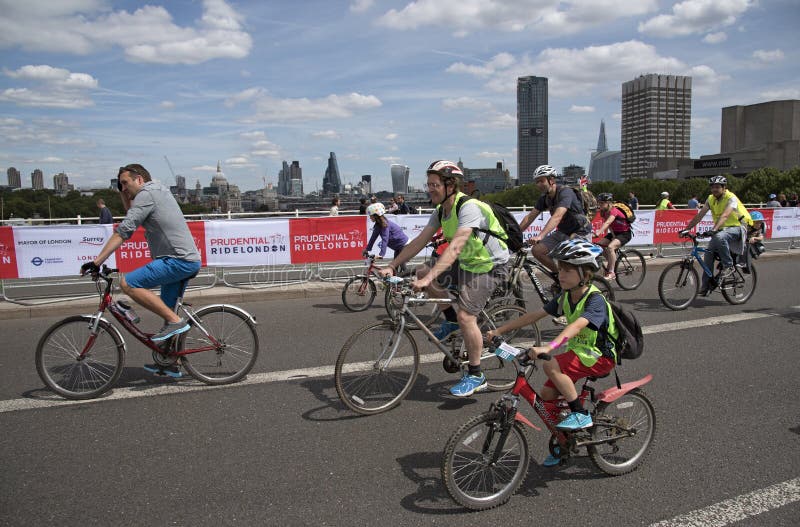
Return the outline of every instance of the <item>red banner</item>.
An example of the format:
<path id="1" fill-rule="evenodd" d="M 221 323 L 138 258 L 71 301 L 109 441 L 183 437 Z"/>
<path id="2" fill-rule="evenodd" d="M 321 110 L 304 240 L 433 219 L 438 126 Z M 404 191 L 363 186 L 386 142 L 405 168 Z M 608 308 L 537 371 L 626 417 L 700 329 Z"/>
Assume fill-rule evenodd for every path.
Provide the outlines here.
<path id="1" fill-rule="evenodd" d="M 366 247 L 367 237 L 366 224 L 364 216 L 335 217 L 292 219 L 289 225 L 291 255 L 293 264 L 319 262 L 326 262 L 352 260 L 360 260 L 362 249 Z"/>
<path id="2" fill-rule="evenodd" d="M 2 226 L 0 229 L 0 279 L 13 278 L 18 278 L 18 272 L 13 232 L 13 227 L 9 226 Z"/>
<path id="3" fill-rule="evenodd" d="M 117 268 L 123 272 L 129 272 L 145 265 L 152 260 L 149 248 L 144 235 L 144 229 L 141 227 L 135 231 L 133 235 L 120 246 L 116 252 L 116 260 Z M 196 245 L 201 254 L 202 265 L 206 266 L 206 251 L 204 221 L 192 221 L 187 223 Z"/>

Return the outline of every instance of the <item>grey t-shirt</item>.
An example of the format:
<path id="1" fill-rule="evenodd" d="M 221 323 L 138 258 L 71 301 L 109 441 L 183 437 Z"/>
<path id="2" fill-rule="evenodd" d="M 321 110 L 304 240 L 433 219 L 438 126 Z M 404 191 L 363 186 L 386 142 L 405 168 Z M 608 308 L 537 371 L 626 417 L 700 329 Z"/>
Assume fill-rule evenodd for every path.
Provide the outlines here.
<path id="1" fill-rule="evenodd" d="M 552 214 L 558 207 L 565 207 L 567 210 L 556 229 L 567 235 L 576 233 L 581 234 L 586 234 L 591 231 L 591 225 L 585 215 L 583 210 L 583 206 L 580 200 L 574 191 L 570 188 L 559 185 L 558 184 L 555 197 L 552 201 L 547 194 L 543 194 L 536 203 L 535 209 L 539 211 L 548 211 Z"/>
<path id="2" fill-rule="evenodd" d="M 151 181 L 144 184 L 135 197 L 125 217 L 118 226 L 116 232 L 125 240 L 129 239 L 139 226 L 143 226 L 152 258 L 172 257 L 188 261 L 200 261 L 201 257 L 181 210 L 171 192 L 157 181 Z"/>
<path id="3" fill-rule="evenodd" d="M 489 223 L 477 204 L 471 200 L 463 202 L 458 214 L 458 228 L 466 227 L 470 228 L 489 229 Z M 510 258 L 508 250 L 501 245 L 496 237 L 488 235 L 488 239 L 484 245 L 490 255 L 494 265 L 505 264 Z M 428 226 L 438 229 L 441 225 L 438 215 L 438 210 L 434 210 L 429 219 Z M 485 238 L 484 233 L 477 233 L 481 241 Z M 443 216 L 444 221 L 448 219 L 452 216 Z M 452 208 L 451 215 L 455 212 L 455 207 Z"/>

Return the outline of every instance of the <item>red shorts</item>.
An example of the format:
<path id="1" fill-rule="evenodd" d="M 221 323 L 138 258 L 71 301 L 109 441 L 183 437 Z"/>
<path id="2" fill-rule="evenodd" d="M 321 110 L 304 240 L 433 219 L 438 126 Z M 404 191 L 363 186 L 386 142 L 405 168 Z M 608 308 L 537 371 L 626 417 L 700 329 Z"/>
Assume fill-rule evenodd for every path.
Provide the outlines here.
<path id="1" fill-rule="evenodd" d="M 585 366 L 574 352 L 571 350 L 553 357 L 558 363 L 562 373 L 568 376 L 574 383 L 581 379 L 591 376 L 599 377 L 608 373 L 614 368 L 615 364 L 613 359 L 606 357 L 599 358 L 595 364 L 590 368 Z M 555 386 L 549 378 L 543 385 L 555 389 Z"/>

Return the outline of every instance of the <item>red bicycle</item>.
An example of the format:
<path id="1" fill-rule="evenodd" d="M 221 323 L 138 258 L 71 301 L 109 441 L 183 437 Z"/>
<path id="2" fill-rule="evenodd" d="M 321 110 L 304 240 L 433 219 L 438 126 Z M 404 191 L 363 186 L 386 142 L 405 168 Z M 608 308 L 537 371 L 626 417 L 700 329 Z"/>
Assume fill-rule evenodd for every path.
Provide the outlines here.
<path id="1" fill-rule="evenodd" d="M 179 361 L 192 377 L 206 384 L 217 385 L 236 382 L 246 375 L 254 365 L 259 351 L 259 343 L 253 316 L 237 306 L 222 304 L 210 305 L 195 309 L 178 298 L 175 310 L 189 320 L 190 330 L 163 342 L 150 341 L 151 334 L 142 332 L 136 324 L 137 318 L 129 319 L 129 307 L 112 299 L 113 274 L 119 271 L 105 266 L 90 275 L 98 287 L 101 298 L 96 314 L 70 316 L 51 326 L 40 339 L 36 351 L 36 365 L 39 376 L 49 388 L 68 399 L 88 399 L 96 397 L 113 387 L 123 371 L 126 346 L 122 333 L 103 316 L 106 310 L 132 335 L 149 349 L 156 364 L 162 368 L 174 366 Z M 182 282 L 181 292 L 185 289 L 190 277 Z"/>
<path id="2" fill-rule="evenodd" d="M 530 383 L 524 372 L 536 369 L 535 361 L 527 360 L 527 354 L 496 337 L 492 344 L 495 353 L 503 359 L 517 362 L 519 372 L 514 387 L 484 413 L 473 418 L 459 428 L 446 443 L 441 471 L 447 492 L 460 505 L 473 510 L 489 509 L 507 502 L 524 481 L 529 465 L 529 450 L 523 426 L 541 430 L 518 411 L 520 398 L 527 400 L 550 433 L 549 451 L 563 463 L 582 448 L 586 448 L 590 458 L 598 469 L 609 475 L 621 475 L 633 471 L 642 463 L 654 441 L 656 421 L 653 405 L 640 387 L 653 379 L 650 374 L 638 380 L 612 387 L 596 395 L 593 385 L 597 378 L 585 378 L 580 394 L 581 400 L 592 416 L 593 426 L 583 430 L 568 432 L 557 430 L 556 425 L 570 410 L 564 399 L 543 401 Z M 550 360 L 550 355 L 539 355 L 542 360 Z"/>

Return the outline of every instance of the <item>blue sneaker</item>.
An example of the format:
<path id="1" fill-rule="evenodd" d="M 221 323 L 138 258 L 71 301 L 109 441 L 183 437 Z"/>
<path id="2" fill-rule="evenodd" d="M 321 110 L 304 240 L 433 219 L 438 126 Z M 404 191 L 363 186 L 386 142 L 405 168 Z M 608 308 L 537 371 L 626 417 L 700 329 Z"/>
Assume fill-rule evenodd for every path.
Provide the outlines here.
<path id="1" fill-rule="evenodd" d="M 557 457 L 550 453 L 545 459 L 542 465 L 546 467 L 551 467 L 559 465 L 561 462 L 561 458 Z M 560 455 L 561 451 L 560 446 L 555 446 L 554 450 L 556 454 Z"/>
<path id="2" fill-rule="evenodd" d="M 453 322 L 445 320 L 441 325 L 437 331 L 433 333 L 437 340 L 443 341 L 450 335 L 455 331 L 459 330 L 459 325 L 457 322 Z"/>
<path id="3" fill-rule="evenodd" d="M 158 333 L 151 336 L 151 341 L 156 342 L 164 341 L 171 337 L 190 330 L 190 326 L 186 320 L 187 319 L 182 319 L 178 322 L 172 323 L 165 323 Z"/>
<path id="4" fill-rule="evenodd" d="M 476 376 L 465 374 L 459 382 L 449 390 L 453 396 L 460 397 L 466 397 L 472 395 L 473 393 L 485 390 L 488 387 L 485 376 L 482 372 L 480 376 Z"/>
<path id="5" fill-rule="evenodd" d="M 582 412 L 572 412 L 555 426 L 558 430 L 567 431 L 573 431 L 591 427 L 593 423 L 591 416 Z"/>
<path id="6" fill-rule="evenodd" d="M 142 367 L 146 370 L 157 375 L 168 376 L 174 378 L 181 378 L 183 375 L 178 366 L 176 365 L 162 367 L 156 364 L 146 364 Z"/>

